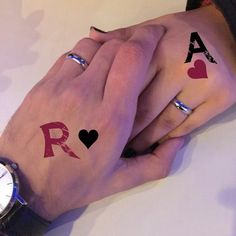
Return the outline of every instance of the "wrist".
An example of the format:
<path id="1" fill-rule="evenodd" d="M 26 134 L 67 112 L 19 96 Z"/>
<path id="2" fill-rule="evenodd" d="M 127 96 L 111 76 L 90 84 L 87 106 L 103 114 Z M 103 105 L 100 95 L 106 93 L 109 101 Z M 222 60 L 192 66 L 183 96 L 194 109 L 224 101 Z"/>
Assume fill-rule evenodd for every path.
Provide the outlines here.
<path id="1" fill-rule="evenodd" d="M 22 198 L 26 201 L 29 208 L 38 215 L 44 219 L 48 221 L 53 221 L 59 215 L 55 211 L 55 209 L 52 209 L 51 205 L 49 202 L 49 197 L 47 198 L 44 191 L 36 191 L 41 188 L 39 188 L 36 183 L 33 179 L 34 178 L 33 174 L 38 175 L 36 171 L 32 170 L 29 163 L 23 160 L 30 160 L 31 157 L 27 157 L 26 154 L 22 154 L 16 155 L 15 150 L 6 144 L 5 140 L 1 135 L 0 140 L 0 157 L 6 158 L 10 162 L 18 164 L 17 174 L 19 178 L 20 185 L 20 189 L 19 193 Z M 24 155 L 24 159 L 20 158 Z"/>

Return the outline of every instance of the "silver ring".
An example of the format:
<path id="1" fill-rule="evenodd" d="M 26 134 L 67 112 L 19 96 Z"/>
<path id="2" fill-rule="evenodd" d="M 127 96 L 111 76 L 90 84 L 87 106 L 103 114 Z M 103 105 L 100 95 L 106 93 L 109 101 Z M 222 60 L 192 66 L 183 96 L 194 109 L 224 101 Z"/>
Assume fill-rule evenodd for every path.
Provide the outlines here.
<path id="1" fill-rule="evenodd" d="M 82 67 L 85 71 L 89 65 L 86 60 L 81 57 L 78 55 L 73 53 L 69 53 L 67 56 L 67 58 L 74 60 L 75 62 L 82 66 Z"/>
<path id="2" fill-rule="evenodd" d="M 187 115 L 189 115 L 194 111 L 182 102 L 175 98 L 176 99 L 173 99 L 172 103 L 176 108 L 180 110 Z"/>

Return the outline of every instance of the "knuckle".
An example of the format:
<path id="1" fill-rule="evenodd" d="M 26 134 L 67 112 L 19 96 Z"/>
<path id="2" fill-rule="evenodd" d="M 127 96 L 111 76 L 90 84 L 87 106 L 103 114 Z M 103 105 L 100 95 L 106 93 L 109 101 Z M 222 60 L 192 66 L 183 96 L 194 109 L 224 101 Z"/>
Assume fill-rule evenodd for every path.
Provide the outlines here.
<path id="1" fill-rule="evenodd" d="M 60 100 L 63 104 L 67 105 L 67 106 L 71 104 L 77 104 L 77 102 L 80 96 L 80 94 L 79 90 L 78 90 L 73 87 L 69 87 L 71 88 L 67 88 L 62 91 L 60 95 L 61 99 Z"/>
<path id="2" fill-rule="evenodd" d="M 121 45 L 124 41 L 120 39 L 115 38 L 113 39 L 112 39 L 106 42 L 105 44 L 109 45 L 110 46 L 117 46 Z"/>
<path id="3" fill-rule="evenodd" d="M 145 51 L 145 49 L 141 42 L 140 42 L 136 40 L 131 40 L 125 43 L 121 46 L 121 52 L 123 53 L 125 58 L 127 58 L 132 61 L 136 59 L 137 58 L 144 58 L 146 54 Z"/>
<path id="4" fill-rule="evenodd" d="M 90 38 L 84 38 L 80 40 L 79 40 L 76 45 L 75 44 L 74 50 L 78 48 L 87 48 L 96 47 L 101 44 L 96 41 Z"/>
<path id="5" fill-rule="evenodd" d="M 95 42 L 93 39 L 89 38 L 83 38 L 79 40 L 78 43 L 79 44 L 89 44 Z"/>
<path id="6" fill-rule="evenodd" d="M 160 33 L 160 27 L 158 26 L 151 25 L 147 25 L 145 26 L 140 28 L 140 30 L 142 34 L 147 36 L 147 40 L 155 40 L 157 36 L 158 33 Z"/>
<path id="7" fill-rule="evenodd" d="M 105 66 L 106 67 L 110 67 L 111 59 L 111 55 L 116 54 L 119 49 L 119 48 L 122 44 L 123 43 L 122 40 L 116 39 L 111 39 L 111 40 L 105 43 L 102 47 L 102 51 L 99 56 L 102 58 L 100 60 L 103 62 L 101 63 L 106 63 Z"/>

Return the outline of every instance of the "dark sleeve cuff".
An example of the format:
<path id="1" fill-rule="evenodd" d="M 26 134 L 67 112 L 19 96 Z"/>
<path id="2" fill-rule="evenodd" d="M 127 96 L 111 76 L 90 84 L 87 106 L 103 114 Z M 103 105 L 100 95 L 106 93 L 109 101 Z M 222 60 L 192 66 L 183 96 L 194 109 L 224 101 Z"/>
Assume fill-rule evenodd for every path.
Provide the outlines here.
<path id="1" fill-rule="evenodd" d="M 213 1 L 215 4 L 220 10 L 224 16 L 228 24 L 235 39 L 236 41 L 236 0 L 213 0 Z M 192 10 L 200 7 L 202 2 L 202 0 L 189 0 L 187 1 L 186 10 Z"/>
<path id="2" fill-rule="evenodd" d="M 188 0 L 187 2 L 186 9 L 187 11 L 190 10 L 196 9 L 200 7 L 201 5 L 202 0 Z"/>
<path id="3" fill-rule="evenodd" d="M 236 41 L 236 0 L 214 0 L 214 2 L 219 9 L 220 9 L 226 20 L 227 21 L 232 33 L 233 33 L 235 39 Z"/>

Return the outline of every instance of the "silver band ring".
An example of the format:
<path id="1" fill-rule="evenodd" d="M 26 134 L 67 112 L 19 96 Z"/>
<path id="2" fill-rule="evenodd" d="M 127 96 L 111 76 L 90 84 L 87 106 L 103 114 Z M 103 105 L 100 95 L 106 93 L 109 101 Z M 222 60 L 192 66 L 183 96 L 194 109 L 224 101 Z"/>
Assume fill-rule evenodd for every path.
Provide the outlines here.
<path id="1" fill-rule="evenodd" d="M 193 111 L 192 109 L 187 106 L 182 102 L 175 98 L 172 102 L 175 107 L 180 110 L 187 115 L 190 115 Z"/>
<path id="2" fill-rule="evenodd" d="M 67 58 L 74 60 L 75 62 L 82 66 L 82 67 L 85 71 L 89 65 L 86 60 L 81 57 L 78 55 L 73 53 L 69 53 L 67 56 Z"/>

